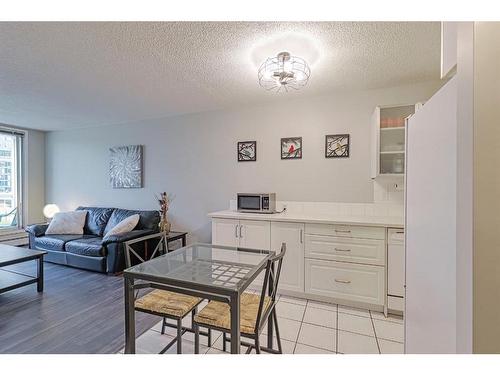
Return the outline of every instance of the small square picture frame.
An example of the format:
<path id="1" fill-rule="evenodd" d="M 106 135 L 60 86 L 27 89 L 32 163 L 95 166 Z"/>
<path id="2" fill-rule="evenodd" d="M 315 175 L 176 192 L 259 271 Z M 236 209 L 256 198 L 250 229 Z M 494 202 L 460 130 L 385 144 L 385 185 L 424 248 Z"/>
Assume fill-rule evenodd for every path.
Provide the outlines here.
<path id="1" fill-rule="evenodd" d="M 325 135 L 325 158 L 350 158 L 350 134 L 334 134 L 332 135 Z"/>
<path id="2" fill-rule="evenodd" d="M 243 162 L 256 161 L 257 159 L 257 142 L 255 141 L 240 141 L 242 142 L 237 142 L 237 161 L 239 162 Z"/>
<path id="3" fill-rule="evenodd" d="M 287 137 L 285 138 L 281 138 L 280 145 L 280 149 L 281 159 L 284 160 L 302 159 L 302 153 L 303 155 L 302 148 L 302 137 Z"/>

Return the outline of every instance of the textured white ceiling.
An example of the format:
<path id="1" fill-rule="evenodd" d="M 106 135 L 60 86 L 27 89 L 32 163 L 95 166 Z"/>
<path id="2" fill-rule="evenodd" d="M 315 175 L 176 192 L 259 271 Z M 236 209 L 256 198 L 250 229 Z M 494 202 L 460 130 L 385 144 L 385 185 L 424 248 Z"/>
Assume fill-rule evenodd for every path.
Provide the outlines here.
<path id="1" fill-rule="evenodd" d="M 269 101 L 323 94 L 334 91 L 386 87 L 431 80 L 439 78 L 439 53 L 440 34 L 439 23 L 421 22 L 343 22 L 309 23 L 240 22 L 84 23 L 5 23 L 0 23 L 0 122 L 36 129 L 51 130 L 108 125 Z M 280 94 L 265 92 L 257 83 L 257 68 L 262 60 L 285 49 L 308 60 L 312 70 L 310 82 L 304 89 L 292 93 Z"/>

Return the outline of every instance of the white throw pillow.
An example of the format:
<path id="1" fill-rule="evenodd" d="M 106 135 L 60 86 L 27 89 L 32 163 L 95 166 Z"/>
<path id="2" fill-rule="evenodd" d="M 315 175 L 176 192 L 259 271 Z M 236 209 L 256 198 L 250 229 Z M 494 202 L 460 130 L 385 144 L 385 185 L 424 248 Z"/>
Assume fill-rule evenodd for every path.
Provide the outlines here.
<path id="1" fill-rule="evenodd" d="M 115 226 L 104 236 L 104 240 L 110 237 L 111 236 L 119 234 L 127 233 L 133 230 L 139 222 L 140 216 L 139 214 L 135 214 L 126 218 L 120 222 Z"/>
<path id="2" fill-rule="evenodd" d="M 75 211 L 67 212 L 62 212 L 56 213 L 50 222 L 45 234 L 83 234 L 83 230 L 87 213 L 87 210 L 79 210 Z"/>

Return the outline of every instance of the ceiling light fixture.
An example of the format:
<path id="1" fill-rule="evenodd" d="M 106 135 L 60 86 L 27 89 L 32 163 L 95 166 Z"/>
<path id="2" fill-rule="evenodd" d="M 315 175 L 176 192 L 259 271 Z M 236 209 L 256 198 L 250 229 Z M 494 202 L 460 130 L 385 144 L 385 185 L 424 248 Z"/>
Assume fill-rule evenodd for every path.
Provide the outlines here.
<path id="1" fill-rule="evenodd" d="M 299 57 L 292 56 L 287 52 L 280 52 L 277 56 L 266 59 L 259 68 L 258 73 L 259 84 L 266 90 L 279 92 L 282 90 L 287 91 L 290 89 L 298 90 L 306 85 L 310 76 L 310 69 L 306 61 Z"/>

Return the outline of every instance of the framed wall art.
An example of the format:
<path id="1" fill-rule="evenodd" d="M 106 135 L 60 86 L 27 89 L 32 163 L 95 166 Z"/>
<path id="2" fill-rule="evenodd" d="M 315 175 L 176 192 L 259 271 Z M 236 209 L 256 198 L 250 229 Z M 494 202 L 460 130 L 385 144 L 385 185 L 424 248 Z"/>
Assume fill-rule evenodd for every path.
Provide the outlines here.
<path id="1" fill-rule="evenodd" d="M 123 146 L 113 147 L 109 149 L 110 153 L 109 171 L 111 188 L 142 188 L 143 184 L 143 145 L 131 145 L 129 146 Z"/>
<path id="2" fill-rule="evenodd" d="M 350 134 L 338 134 L 334 135 L 325 135 L 325 158 L 345 158 L 349 157 L 350 151 Z"/>
<path id="3" fill-rule="evenodd" d="M 289 137 L 287 138 L 281 138 L 281 159 L 285 160 L 286 159 L 302 159 L 302 137 Z"/>
<path id="4" fill-rule="evenodd" d="M 256 141 L 243 141 L 237 143 L 237 154 L 238 162 L 252 161 L 256 161 Z"/>

